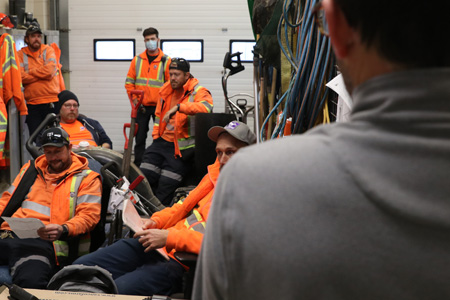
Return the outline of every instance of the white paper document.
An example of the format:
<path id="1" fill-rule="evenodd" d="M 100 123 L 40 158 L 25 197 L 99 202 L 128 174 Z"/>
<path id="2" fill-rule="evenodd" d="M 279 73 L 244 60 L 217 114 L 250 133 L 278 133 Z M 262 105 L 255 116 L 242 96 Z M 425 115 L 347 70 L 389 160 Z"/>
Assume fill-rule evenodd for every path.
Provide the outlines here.
<path id="1" fill-rule="evenodd" d="M 39 236 L 37 232 L 38 229 L 45 226 L 40 219 L 32 218 L 18 218 L 6 217 L 2 217 L 8 224 L 11 229 L 18 237 L 22 239 L 29 238 L 38 238 Z"/>
<path id="2" fill-rule="evenodd" d="M 142 231 L 143 229 L 144 223 L 141 218 L 133 204 L 128 198 L 124 202 L 122 216 L 123 223 L 135 232 Z M 163 257 L 167 260 L 170 260 L 169 256 L 168 256 L 162 248 L 158 249 L 155 250 Z"/>

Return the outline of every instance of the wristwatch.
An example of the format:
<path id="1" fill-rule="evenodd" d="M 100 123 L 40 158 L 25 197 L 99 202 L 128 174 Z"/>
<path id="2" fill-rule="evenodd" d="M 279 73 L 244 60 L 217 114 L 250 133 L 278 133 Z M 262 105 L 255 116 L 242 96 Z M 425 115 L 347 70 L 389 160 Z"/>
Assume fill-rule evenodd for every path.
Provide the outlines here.
<path id="1" fill-rule="evenodd" d="M 177 104 L 177 111 L 181 110 L 180 109 L 180 104 Z"/>
<path id="2" fill-rule="evenodd" d="M 64 239 L 68 237 L 69 231 L 68 226 L 65 224 L 62 225 L 63 230 L 59 238 L 60 239 Z"/>

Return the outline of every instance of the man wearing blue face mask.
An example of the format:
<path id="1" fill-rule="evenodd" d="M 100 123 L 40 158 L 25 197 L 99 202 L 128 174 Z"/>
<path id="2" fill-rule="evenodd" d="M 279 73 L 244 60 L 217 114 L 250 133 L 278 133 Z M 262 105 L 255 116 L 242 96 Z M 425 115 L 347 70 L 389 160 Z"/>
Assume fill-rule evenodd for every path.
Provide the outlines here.
<path id="1" fill-rule="evenodd" d="M 155 110 L 157 102 L 159 98 L 159 90 L 165 82 L 169 80 L 169 67 L 171 60 L 167 55 L 166 56 L 158 46 L 159 40 L 159 34 L 156 28 L 149 27 L 143 31 L 143 34 L 146 50 L 133 58 L 126 78 L 125 87 L 128 94 L 133 90 L 140 90 L 144 91 L 144 96 L 141 109 L 139 109 L 136 121 L 138 125 L 138 130 L 136 136 L 134 151 L 135 158 L 134 163 L 139 167 L 146 147 L 147 134 L 149 130 L 150 117 L 155 121 Z M 136 97 L 133 101 L 137 102 Z"/>

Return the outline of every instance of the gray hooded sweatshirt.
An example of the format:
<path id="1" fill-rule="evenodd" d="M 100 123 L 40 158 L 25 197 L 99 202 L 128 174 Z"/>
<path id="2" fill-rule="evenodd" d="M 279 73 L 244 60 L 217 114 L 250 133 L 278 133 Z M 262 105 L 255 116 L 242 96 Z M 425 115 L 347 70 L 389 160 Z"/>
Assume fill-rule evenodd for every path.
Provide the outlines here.
<path id="1" fill-rule="evenodd" d="M 196 278 L 194 299 L 343 299 L 347 300 L 364 299 L 450 299 L 450 69 L 422 69 L 394 73 L 374 78 L 359 86 L 353 93 L 355 103 L 350 122 L 320 126 L 304 134 L 265 143 L 244 149 L 234 156 L 221 173 L 210 213 Z"/>

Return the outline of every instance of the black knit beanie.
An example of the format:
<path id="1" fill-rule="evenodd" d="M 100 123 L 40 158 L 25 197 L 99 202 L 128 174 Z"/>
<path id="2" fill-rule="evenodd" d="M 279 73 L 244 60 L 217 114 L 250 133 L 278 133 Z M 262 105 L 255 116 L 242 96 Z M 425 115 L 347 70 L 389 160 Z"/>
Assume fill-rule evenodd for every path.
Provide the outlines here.
<path id="1" fill-rule="evenodd" d="M 58 98 L 59 100 L 58 105 L 56 109 L 56 112 L 59 113 L 62 106 L 66 101 L 71 100 L 75 100 L 79 105 L 79 101 L 76 95 L 72 92 L 68 90 L 64 90 L 58 94 Z"/>

